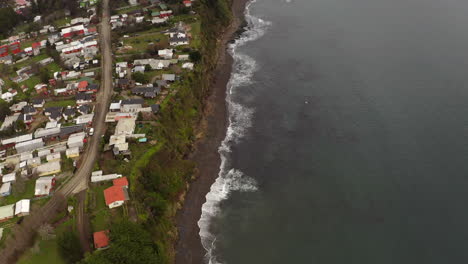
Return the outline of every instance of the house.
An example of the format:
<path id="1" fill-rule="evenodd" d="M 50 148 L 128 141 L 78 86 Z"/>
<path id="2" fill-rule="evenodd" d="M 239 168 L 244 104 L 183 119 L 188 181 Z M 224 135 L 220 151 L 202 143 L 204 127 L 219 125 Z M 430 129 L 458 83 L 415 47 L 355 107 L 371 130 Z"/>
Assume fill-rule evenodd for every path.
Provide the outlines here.
<path id="1" fill-rule="evenodd" d="M 1 95 L 1 99 L 2 99 L 7 102 L 11 102 L 13 100 L 14 96 L 18 95 L 16 90 L 11 90 L 11 91 L 4 93 Z"/>
<path id="2" fill-rule="evenodd" d="M 104 190 L 104 195 L 106 204 L 110 209 L 121 206 L 123 205 L 125 201 L 129 200 L 128 191 L 126 187 L 116 186 L 112 186 Z"/>
<path id="3" fill-rule="evenodd" d="M 8 183 L 3 183 L 0 188 L 0 197 L 5 197 L 10 195 L 11 193 L 11 182 L 6 182 Z"/>
<path id="4" fill-rule="evenodd" d="M 47 177 L 41 177 L 36 180 L 35 189 L 35 195 L 36 197 L 43 196 L 49 196 L 55 185 L 56 180 L 55 177 L 56 176 L 51 176 Z"/>
<path id="5" fill-rule="evenodd" d="M 166 59 L 172 59 L 173 55 L 173 50 L 171 49 L 161 49 L 163 50 L 158 50 L 158 56 L 163 58 Z"/>
<path id="6" fill-rule="evenodd" d="M 124 187 L 128 188 L 129 185 L 127 177 L 122 177 L 120 178 L 114 179 L 113 181 L 113 185 L 116 186 Z"/>
<path id="7" fill-rule="evenodd" d="M 85 92 L 87 87 L 88 87 L 88 82 L 86 81 L 80 81 L 78 84 L 78 92 Z"/>
<path id="8" fill-rule="evenodd" d="M 109 246 L 109 239 L 108 235 L 109 231 L 107 230 L 103 231 L 95 232 L 93 235 L 94 245 L 95 249 L 99 250 L 108 248 Z"/>
<path id="9" fill-rule="evenodd" d="M 37 94 L 47 94 L 47 88 L 48 88 L 47 84 L 40 83 L 40 84 L 35 85 L 34 88 Z"/>
<path id="10" fill-rule="evenodd" d="M 141 65 L 139 65 L 135 66 L 132 70 L 132 72 L 136 73 L 137 72 L 144 73 L 145 71 L 145 66 Z"/>
<path id="11" fill-rule="evenodd" d="M 52 162 L 48 162 L 38 166 L 35 168 L 34 168 L 33 172 L 38 174 L 38 176 L 45 176 L 60 173 L 61 171 L 61 166 L 60 161 L 54 161 Z"/>
<path id="12" fill-rule="evenodd" d="M 34 168 L 40 165 L 41 165 L 41 158 L 37 157 L 29 159 L 27 161 L 27 166 L 31 168 Z"/>
<path id="13" fill-rule="evenodd" d="M 61 160 L 61 156 L 60 152 L 53 152 L 55 153 L 48 154 L 46 157 L 47 162 L 59 161 Z"/>
<path id="14" fill-rule="evenodd" d="M 117 101 L 119 102 L 112 102 L 110 105 L 109 110 L 112 112 L 120 111 L 121 103 L 121 101 Z"/>
<path id="15" fill-rule="evenodd" d="M 72 148 L 77 147 L 82 148 L 84 145 L 85 137 L 85 133 L 83 132 L 78 132 L 80 133 L 71 134 L 68 139 L 67 144 L 68 148 Z"/>
<path id="16" fill-rule="evenodd" d="M 14 112 L 18 113 L 22 111 L 22 110 L 27 104 L 27 102 L 23 101 L 12 105 L 10 108 L 11 111 Z"/>
<path id="17" fill-rule="evenodd" d="M 194 66 L 194 63 L 186 62 L 188 63 L 183 63 L 182 66 L 183 69 L 193 70 Z"/>
<path id="18" fill-rule="evenodd" d="M 175 74 L 162 74 L 162 80 L 170 82 L 174 82 L 176 78 Z"/>
<path id="19" fill-rule="evenodd" d="M 26 105 L 22 110 L 23 115 L 24 114 L 31 115 L 36 115 L 38 113 L 36 108 L 34 106 L 30 105 Z"/>
<path id="20" fill-rule="evenodd" d="M 71 107 L 72 106 L 68 106 L 63 112 L 63 116 L 65 120 L 68 120 L 72 118 L 76 115 L 76 109 Z"/>
<path id="21" fill-rule="evenodd" d="M 151 104 L 151 109 L 153 114 L 157 114 L 158 113 L 160 109 L 160 105 L 158 104 L 153 104 L 152 106 Z"/>
<path id="22" fill-rule="evenodd" d="M 101 169 L 100 171 L 96 171 L 92 172 L 91 177 L 91 182 L 95 183 L 96 182 L 100 182 L 104 181 L 113 180 L 122 177 L 122 175 L 120 174 L 113 174 L 103 175 L 103 173 Z"/>
<path id="23" fill-rule="evenodd" d="M 93 101 L 93 96 L 92 94 L 82 93 L 78 93 L 76 96 L 76 102 L 78 105 L 90 103 Z"/>
<path id="24" fill-rule="evenodd" d="M 33 117 L 31 115 L 21 114 L 18 117 L 18 121 L 22 121 L 26 124 L 28 125 L 32 123 L 33 121 Z"/>
<path id="25" fill-rule="evenodd" d="M 29 215 L 30 209 L 30 200 L 28 199 L 22 199 L 15 204 L 15 215 L 19 217 Z"/>
<path id="26" fill-rule="evenodd" d="M 63 109 L 62 107 L 48 107 L 44 109 L 44 115 L 49 116 L 54 112 L 59 112 L 57 113 L 61 114 Z"/>
<path id="27" fill-rule="evenodd" d="M 2 183 L 13 182 L 16 180 L 16 174 L 14 171 L 13 173 L 5 174 L 2 178 Z"/>
<path id="28" fill-rule="evenodd" d="M 129 135 L 133 134 L 135 128 L 135 124 L 136 118 L 134 117 L 130 118 L 128 118 L 120 119 L 117 124 L 114 135 Z"/>
<path id="29" fill-rule="evenodd" d="M 79 147 L 72 147 L 74 148 L 70 148 L 66 150 L 66 154 L 67 158 L 74 158 L 79 157 L 80 154 Z"/>
<path id="30" fill-rule="evenodd" d="M 169 43 L 171 46 L 175 46 L 188 45 L 189 43 L 189 39 L 186 37 L 178 37 L 176 36 L 169 39 Z"/>
<path id="31" fill-rule="evenodd" d="M 192 5 L 192 1 L 190 0 L 184 0 L 183 3 L 185 7 L 191 7 Z"/>
<path id="32" fill-rule="evenodd" d="M 38 150 L 37 155 L 39 158 L 44 157 L 50 154 L 51 152 L 51 150 L 49 149 L 40 149 L 42 150 Z"/>
<path id="33" fill-rule="evenodd" d="M 158 94 L 160 93 L 160 88 L 156 87 L 152 87 L 152 85 L 149 87 L 137 87 L 132 89 L 132 94 L 133 94 L 146 97 L 147 98 L 153 98 Z M 152 96 L 147 96 L 148 92 L 152 94 Z"/>
<path id="34" fill-rule="evenodd" d="M 0 222 L 3 222 L 14 217 L 14 208 L 15 204 L 10 204 L 12 205 L 8 205 L 0 207 Z"/>
<path id="35" fill-rule="evenodd" d="M 48 116 L 49 120 L 52 121 L 57 121 L 57 122 L 61 120 L 62 116 L 61 111 L 55 110 L 53 112 L 52 110 Z"/>
<path id="36" fill-rule="evenodd" d="M 75 123 L 78 125 L 83 124 L 91 124 L 93 120 L 94 114 L 95 113 L 90 113 L 92 114 L 85 114 L 80 116 L 75 119 Z"/>
<path id="37" fill-rule="evenodd" d="M 135 84 L 135 81 L 127 79 L 118 79 L 116 83 L 116 86 L 121 89 L 126 89 L 133 88 Z"/>
<path id="38" fill-rule="evenodd" d="M 80 105 L 77 109 L 80 114 L 84 115 L 90 113 L 91 109 L 91 106 L 87 104 L 82 104 L 84 105 Z"/>
<path id="39" fill-rule="evenodd" d="M 34 108 L 43 108 L 44 104 L 45 104 L 45 100 L 42 98 L 34 98 L 36 99 L 32 99 L 31 102 Z"/>
<path id="40" fill-rule="evenodd" d="M 44 146 L 44 142 L 43 142 L 42 138 L 38 138 L 32 140 L 21 142 L 16 144 L 15 147 L 18 153 L 28 152 L 33 151 Z"/>
<path id="41" fill-rule="evenodd" d="M 144 103 L 144 100 L 140 98 L 136 99 L 126 99 L 121 101 L 120 104 L 120 111 L 123 112 L 138 112 L 138 109 L 140 109 Z"/>

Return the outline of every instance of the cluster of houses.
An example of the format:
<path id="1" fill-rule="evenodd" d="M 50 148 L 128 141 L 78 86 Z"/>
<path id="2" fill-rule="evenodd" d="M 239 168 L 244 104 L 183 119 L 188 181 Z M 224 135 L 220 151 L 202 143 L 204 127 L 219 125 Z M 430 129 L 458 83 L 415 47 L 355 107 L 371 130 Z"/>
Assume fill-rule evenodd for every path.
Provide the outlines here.
<path id="1" fill-rule="evenodd" d="M 24 216 L 29 215 L 30 209 L 30 200 L 28 199 L 23 199 L 13 204 L 2 206 L 0 208 L 0 222 L 3 222 L 8 220 L 16 216 L 16 217 L 20 217 Z"/>

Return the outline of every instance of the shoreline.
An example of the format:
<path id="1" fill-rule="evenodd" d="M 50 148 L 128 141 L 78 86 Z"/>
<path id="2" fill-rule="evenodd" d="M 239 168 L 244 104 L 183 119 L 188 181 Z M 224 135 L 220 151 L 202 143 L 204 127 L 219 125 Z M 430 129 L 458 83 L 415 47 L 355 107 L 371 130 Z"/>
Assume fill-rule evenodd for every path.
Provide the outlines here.
<path id="1" fill-rule="evenodd" d="M 197 163 L 197 171 L 194 179 L 190 184 L 181 209 L 177 212 L 176 219 L 176 224 L 178 231 L 178 239 L 175 246 L 176 252 L 175 259 L 175 263 L 180 264 L 199 264 L 204 263 L 204 257 L 206 252 L 201 243 L 199 232 L 198 221 L 201 215 L 201 209 L 206 200 L 206 195 L 218 176 L 221 160 L 218 149 L 222 141 L 225 137 L 228 123 L 228 116 L 226 104 L 226 97 L 227 85 L 232 73 L 233 60 L 232 56 L 228 53 L 228 44 L 236 38 L 244 22 L 244 11 L 249 0 L 233 0 L 231 9 L 233 17 L 230 24 L 223 33 L 219 41 L 217 64 L 214 74 L 214 79 L 211 89 L 211 93 L 207 99 L 202 121 L 200 124 L 201 129 L 204 133 L 203 137 L 197 140 L 194 151 L 191 156 L 191 160 Z"/>

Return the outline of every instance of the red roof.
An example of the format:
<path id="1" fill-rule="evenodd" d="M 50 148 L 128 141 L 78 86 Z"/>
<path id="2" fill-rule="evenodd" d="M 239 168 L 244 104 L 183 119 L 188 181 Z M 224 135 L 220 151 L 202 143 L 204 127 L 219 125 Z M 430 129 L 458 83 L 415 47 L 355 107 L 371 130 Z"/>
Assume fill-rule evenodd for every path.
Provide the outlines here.
<path id="1" fill-rule="evenodd" d="M 109 239 L 107 233 L 108 233 L 108 229 L 104 231 L 95 232 L 93 235 L 94 239 L 94 246 L 96 249 L 108 247 L 109 243 Z"/>
<path id="2" fill-rule="evenodd" d="M 106 205 L 112 204 L 113 203 L 117 201 L 124 201 L 126 200 L 124 192 L 123 187 L 119 186 L 113 186 L 104 190 L 104 193 Z"/>
<path id="3" fill-rule="evenodd" d="M 86 81 L 83 81 L 79 82 L 78 86 L 79 90 L 81 88 L 82 89 L 87 87 L 88 86 L 88 82 Z"/>
<path id="4" fill-rule="evenodd" d="M 97 32 L 97 28 L 95 27 L 90 27 L 92 28 L 88 28 L 88 32 L 91 32 L 89 33 L 93 32 Z"/>
<path id="5" fill-rule="evenodd" d="M 32 48 L 35 49 L 41 46 L 41 43 L 39 42 L 35 42 L 37 43 L 32 43 Z"/>
<path id="6" fill-rule="evenodd" d="M 126 177 L 123 177 L 119 178 L 113 180 L 113 185 L 115 186 L 128 187 L 128 181 Z"/>

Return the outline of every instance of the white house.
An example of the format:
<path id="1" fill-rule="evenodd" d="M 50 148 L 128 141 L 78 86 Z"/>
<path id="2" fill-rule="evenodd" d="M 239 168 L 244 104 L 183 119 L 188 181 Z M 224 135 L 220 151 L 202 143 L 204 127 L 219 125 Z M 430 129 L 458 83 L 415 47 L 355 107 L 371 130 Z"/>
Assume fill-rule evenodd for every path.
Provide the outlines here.
<path id="1" fill-rule="evenodd" d="M 23 199 L 19 201 L 18 201 L 15 206 L 15 215 L 18 216 L 24 216 L 29 215 L 30 209 L 30 200 L 28 199 Z"/>

